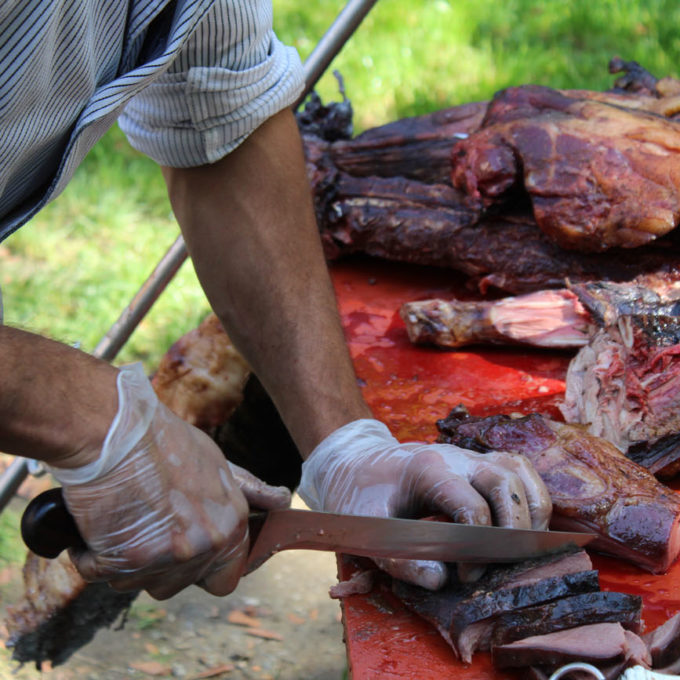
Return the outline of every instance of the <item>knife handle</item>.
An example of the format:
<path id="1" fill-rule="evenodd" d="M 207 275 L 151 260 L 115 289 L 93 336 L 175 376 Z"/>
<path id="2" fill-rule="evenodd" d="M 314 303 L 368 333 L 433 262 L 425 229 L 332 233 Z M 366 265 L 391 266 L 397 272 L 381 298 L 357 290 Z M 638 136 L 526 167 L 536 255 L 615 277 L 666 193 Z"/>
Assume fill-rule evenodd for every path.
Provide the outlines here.
<path id="1" fill-rule="evenodd" d="M 23 541 L 30 550 L 39 556 L 51 559 L 55 558 L 65 549 L 72 548 L 84 551 L 87 547 L 72 516 L 66 507 L 61 488 L 57 487 L 46 491 L 33 498 L 26 507 L 21 519 L 21 533 Z"/>
<path id="2" fill-rule="evenodd" d="M 78 550 L 86 550 L 87 546 L 82 537 L 77 526 L 64 501 L 62 489 L 57 486 L 38 495 L 29 502 L 21 518 L 21 533 L 23 541 L 30 550 L 42 558 L 54 559 L 64 550 L 71 548 Z M 251 511 L 248 517 L 250 545 L 253 545 L 267 517 L 267 511 Z"/>

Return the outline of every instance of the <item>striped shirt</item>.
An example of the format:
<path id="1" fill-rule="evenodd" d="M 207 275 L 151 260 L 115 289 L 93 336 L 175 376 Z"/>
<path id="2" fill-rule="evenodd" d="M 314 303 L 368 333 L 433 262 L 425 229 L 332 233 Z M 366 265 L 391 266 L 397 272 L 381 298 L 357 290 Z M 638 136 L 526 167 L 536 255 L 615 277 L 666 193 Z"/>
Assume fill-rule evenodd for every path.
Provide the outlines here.
<path id="1" fill-rule="evenodd" d="M 6 238 L 63 190 L 87 152 L 117 119 L 132 145 L 161 164 L 176 167 L 189 167 L 214 162 L 230 152 L 266 119 L 294 102 L 304 88 L 302 66 L 295 50 L 282 44 L 273 33 L 271 0 L 5 0 L 0 3 L 0 240 Z"/>

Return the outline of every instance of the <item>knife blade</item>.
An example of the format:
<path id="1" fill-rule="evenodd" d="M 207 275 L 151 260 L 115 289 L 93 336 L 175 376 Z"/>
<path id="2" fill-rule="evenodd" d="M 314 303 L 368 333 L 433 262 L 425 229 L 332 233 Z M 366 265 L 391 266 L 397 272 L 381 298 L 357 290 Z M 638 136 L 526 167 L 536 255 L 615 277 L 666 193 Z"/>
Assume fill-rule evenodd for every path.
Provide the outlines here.
<path id="1" fill-rule="evenodd" d="M 266 512 L 251 512 L 249 517 L 250 549 L 246 566 L 246 571 L 252 571 L 278 552 L 290 549 L 322 550 L 371 557 L 404 558 L 476 563 L 513 562 L 536 557 L 564 549 L 570 545 L 582 547 L 595 538 L 596 534 L 569 532 L 545 531 L 458 524 L 422 519 L 418 520 L 351 515 L 295 509 L 285 509 Z M 61 489 L 55 488 L 42 493 L 29 503 L 22 516 L 21 525 L 22 538 L 30 550 L 43 557 L 53 558 L 69 547 L 84 549 L 85 545 L 76 525 L 65 504 Z"/>
<path id="2" fill-rule="evenodd" d="M 590 533 L 533 530 L 461 524 L 423 519 L 405 519 L 339 514 L 308 510 L 287 509 L 250 514 L 251 547 L 247 562 L 247 570 L 251 571 L 278 552 L 290 549 L 324 550 L 368 557 L 402 558 L 477 563 L 516 562 L 563 550 L 570 546 L 583 547 L 598 536 Z"/>

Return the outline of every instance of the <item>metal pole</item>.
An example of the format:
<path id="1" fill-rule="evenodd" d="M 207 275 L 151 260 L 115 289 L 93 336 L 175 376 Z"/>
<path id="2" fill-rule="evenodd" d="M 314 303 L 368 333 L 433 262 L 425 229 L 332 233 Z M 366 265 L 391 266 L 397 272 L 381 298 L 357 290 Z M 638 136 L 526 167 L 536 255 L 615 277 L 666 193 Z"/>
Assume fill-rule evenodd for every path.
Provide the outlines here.
<path id="1" fill-rule="evenodd" d="M 378 0 L 349 0 L 345 6 L 304 63 L 304 67 L 306 87 L 303 93 L 294 106 L 298 107 L 315 86 L 327 68 Z"/>
<path id="2" fill-rule="evenodd" d="M 93 356 L 109 361 L 112 361 L 177 272 L 187 257 L 186 245 L 181 234 L 161 259 L 156 267 L 137 293 L 92 352 Z M 326 33 L 304 63 L 305 87 L 301 96 L 295 105 L 296 109 L 312 90 L 327 67 L 356 29 L 377 0 L 349 0 Z M 17 457 L 0 477 L 0 512 L 4 509 L 28 474 L 29 463 L 27 459 Z"/>

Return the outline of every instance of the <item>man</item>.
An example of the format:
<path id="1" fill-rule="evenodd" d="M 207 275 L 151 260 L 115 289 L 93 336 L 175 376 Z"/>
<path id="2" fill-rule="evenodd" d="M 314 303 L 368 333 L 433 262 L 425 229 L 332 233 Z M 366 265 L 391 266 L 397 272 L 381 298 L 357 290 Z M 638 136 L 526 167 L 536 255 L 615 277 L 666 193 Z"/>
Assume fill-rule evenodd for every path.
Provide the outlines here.
<path id="1" fill-rule="evenodd" d="M 550 512 L 549 498 L 534 470 L 525 460 L 504 454 L 477 455 L 448 445 L 400 444 L 372 416 L 360 394 L 343 336 L 315 224 L 299 136 L 290 107 L 303 89 L 301 66 L 294 51 L 281 45 L 272 32 L 271 6 L 264 0 L 83 0 L 59 3 L 30 0 L 4 3 L 0 11 L 0 158 L 0 234 L 5 238 L 61 191 L 86 152 L 117 118 L 133 145 L 161 164 L 172 205 L 206 296 L 232 339 L 272 397 L 305 462 L 300 493 L 313 508 L 347 513 L 410 516 L 423 510 L 444 512 L 459 522 L 546 527 Z M 289 496 L 232 467 L 209 438 L 162 407 L 139 367 L 117 368 L 59 343 L 5 326 L 0 328 L 0 451 L 43 459 L 64 487 L 64 496 L 89 549 L 71 556 L 85 579 L 107 581 L 116 589 L 146 589 L 154 598 L 167 598 L 194 582 L 218 596 L 231 592 L 242 574 L 248 545 L 246 518 L 249 503 L 270 508 L 288 504 Z M 379 564 L 394 574 L 433 589 L 442 586 L 447 574 L 442 563 L 385 560 Z"/>

